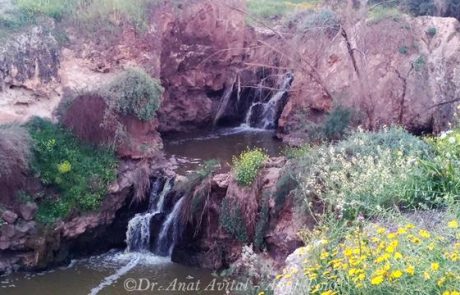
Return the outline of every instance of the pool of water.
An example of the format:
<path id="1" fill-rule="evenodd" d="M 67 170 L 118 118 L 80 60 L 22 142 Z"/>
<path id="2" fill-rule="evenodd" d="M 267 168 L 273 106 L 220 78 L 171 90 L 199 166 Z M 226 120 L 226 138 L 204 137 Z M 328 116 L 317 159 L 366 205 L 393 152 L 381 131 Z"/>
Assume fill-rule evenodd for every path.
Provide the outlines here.
<path id="1" fill-rule="evenodd" d="M 208 160 L 214 159 L 221 162 L 223 169 L 229 168 L 233 157 L 248 149 L 260 148 L 266 151 L 269 156 L 276 156 L 280 155 L 285 145 L 281 141 L 274 138 L 274 130 L 269 130 L 240 127 L 215 130 L 205 130 L 198 132 L 183 134 L 179 134 L 164 138 L 164 149 L 167 156 L 176 158 L 182 164 L 180 168 L 187 168 L 191 170 L 199 163 Z"/>
<path id="2" fill-rule="evenodd" d="M 173 263 L 167 258 L 159 257 L 148 254 L 141 254 L 117 252 L 110 252 L 103 255 L 75 261 L 68 266 L 41 273 L 18 273 L 8 276 L 0 277 L 0 294 L 4 295 L 47 294 L 68 295 L 123 294 L 133 293 L 148 294 L 227 294 L 227 290 L 232 294 L 238 291 L 243 291 L 247 286 L 245 281 L 234 281 L 213 276 L 210 271 L 201 269 L 187 267 Z"/>

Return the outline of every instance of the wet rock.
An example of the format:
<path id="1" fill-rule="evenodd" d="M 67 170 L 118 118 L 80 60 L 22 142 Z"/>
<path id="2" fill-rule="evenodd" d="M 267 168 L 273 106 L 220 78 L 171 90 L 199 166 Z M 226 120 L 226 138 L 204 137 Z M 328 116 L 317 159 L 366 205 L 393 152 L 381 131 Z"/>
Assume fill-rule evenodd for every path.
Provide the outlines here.
<path id="1" fill-rule="evenodd" d="M 28 203 L 20 205 L 19 210 L 20 215 L 24 220 L 29 221 L 33 219 L 38 209 L 38 207 L 35 203 L 29 202 Z"/>
<path id="2" fill-rule="evenodd" d="M 11 211 L 7 210 L 3 212 L 2 216 L 1 216 L 4 221 L 10 224 L 13 224 L 17 219 L 18 217 L 19 216 L 15 213 Z"/>

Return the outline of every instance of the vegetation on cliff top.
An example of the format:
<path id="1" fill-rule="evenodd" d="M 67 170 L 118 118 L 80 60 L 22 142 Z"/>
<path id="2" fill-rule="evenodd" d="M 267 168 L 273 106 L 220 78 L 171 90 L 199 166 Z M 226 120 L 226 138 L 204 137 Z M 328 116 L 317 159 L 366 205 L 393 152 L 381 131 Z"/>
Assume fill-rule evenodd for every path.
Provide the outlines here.
<path id="1" fill-rule="evenodd" d="M 157 110 L 159 109 L 161 102 L 161 98 L 164 90 L 159 81 L 150 77 L 146 72 L 139 68 L 130 68 L 121 73 L 108 85 L 106 89 L 102 91 L 109 104 L 113 106 L 116 111 L 125 115 L 131 115 L 136 116 L 139 120 L 148 121 L 154 118 Z"/>
<path id="2" fill-rule="evenodd" d="M 83 144 L 67 131 L 61 127 L 39 118 L 35 118 L 27 126 L 33 140 L 33 149 L 34 157 L 32 163 L 33 172 L 39 177 L 44 185 L 56 191 L 56 195 L 50 194 L 40 203 L 38 218 L 42 223 L 53 223 L 56 219 L 65 217 L 73 210 L 87 211 L 97 209 L 107 192 L 109 184 L 115 179 L 117 162 L 113 153 L 107 150 L 97 149 Z"/>
<path id="3" fill-rule="evenodd" d="M 263 164 L 268 158 L 265 152 L 260 149 L 256 149 L 252 150 L 249 150 L 240 154 L 238 157 L 233 157 L 233 170 L 235 174 L 235 178 L 239 185 L 246 186 L 250 186 L 253 182 L 257 176 L 259 171 Z"/>

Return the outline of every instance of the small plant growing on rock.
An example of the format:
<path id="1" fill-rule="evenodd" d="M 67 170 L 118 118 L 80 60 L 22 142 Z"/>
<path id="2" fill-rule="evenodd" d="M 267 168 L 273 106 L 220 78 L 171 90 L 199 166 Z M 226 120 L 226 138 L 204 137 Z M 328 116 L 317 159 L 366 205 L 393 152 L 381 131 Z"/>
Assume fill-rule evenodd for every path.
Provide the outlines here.
<path id="1" fill-rule="evenodd" d="M 256 178 L 259 171 L 263 164 L 268 158 L 265 152 L 260 149 L 255 149 L 244 152 L 237 157 L 233 157 L 233 168 L 235 175 L 236 180 L 239 185 L 246 186 L 250 186 Z"/>
<path id="2" fill-rule="evenodd" d="M 225 231 L 244 243 L 248 241 L 248 236 L 244 219 L 239 205 L 227 199 L 223 199 L 219 220 L 219 224 Z"/>
<path id="3" fill-rule="evenodd" d="M 148 121 L 154 118 L 156 112 L 160 106 L 161 102 L 161 98 L 164 90 L 159 81 L 150 77 L 146 72 L 138 68 L 131 68 L 120 74 L 110 83 L 105 91 L 104 96 L 109 100 L 109 104 L 118 112 L 125 115 L 135 115 L 139 120 Z"/>
<path id="4" fill-rule="evenodd" d="M 437 30 L 436 27 L 430 27 L 426 32 L 426 34 L 432 38 L 437 34 Z"/>

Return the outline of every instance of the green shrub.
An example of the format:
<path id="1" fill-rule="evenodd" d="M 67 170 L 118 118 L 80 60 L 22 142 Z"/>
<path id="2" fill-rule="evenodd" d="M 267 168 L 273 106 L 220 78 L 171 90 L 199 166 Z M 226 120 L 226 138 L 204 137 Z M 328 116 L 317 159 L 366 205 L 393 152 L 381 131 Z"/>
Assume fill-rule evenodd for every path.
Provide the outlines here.
<path id="1" fill-rule="evenodd" d="M 259 171 L 263 164 L 269 157 L 260 149 L 255 149 L 244 152 L 237 157 L 233 157 L 233 168 L 236 180 L 239 185 L 246 186 L 250 186 L 253 182 L 257 176 Z"/>
<path id="2" fill-rule="evenodd" d="M 428 138 L 427 141 L 432 145 L 436 152 L 435 157 L 424 160 L 421 161 L 426 173 L 431 178 L 429 189 L 439 198 L 443 198 L 448 203 L 458 202 L 460 199 L 460 129 L 456 129 L 443 134 L 439 137 Z"/>
<path id="3" fill-rule="evenodd" d="M 343 138 L 351 123 L 352 113 L 351 109 L 345 107 L 340 105 L 333 108 L 326 118 L 323 127 L 323 132 L 326 139 L 330 140 Z"/>
<path id="4" fill-rule="evenodd" d="M 340 20 L 337 14 L 333 11 L 329 9 L 320 9 L 307 14 L 301 20 L 297 26 L 300 31 L 304 32 L 314 30 L 318 30 L 326 32 L 337 32 L 340 27 Z"/>
<path id="5" fill-rule="evenodd" d="M 245 223 L 239 204 L 236 204 L 229 200 L 225 198 L 222 202 L 219 218 L 219 225 L 228 233 L 232 235 L 240 241 L 244 243 L 248 241 L 248 236 Z"/>
<path id="6" fill-rule="evenodd" d="M 358 132 L 345 141 L 332 145 L 319 147 L 301 159 L 299 163 L 299 172 L 297 178 L 300 196 L 304 198 L 305 204 L 309 204 L 313 198 L 320 198 L 328 206 L 328 210 L 338 212 L 351 220 L 361 213 L 372 215 L 382 213 L 395 207 L 404 208 L 418 208 L 423 205 L 432 206 L 439 201 L 432 199 L 432 195 L 424 189 L 430 178 L 422 172 L 419 160 L 428 157 L 431 148 L 422 141 L 397 128 L 393 128 L 377 133 L 368 133 Z"/>
<path id="7" fill-rule="evenodd" d="M 109 104 L 111 105 L 119 112 L 126 115 L 135 115 L 138 119 L 146 121 L 153 119 L 161 103 L 161 97 L 164 90 L 159 81 L 152 78 L 140 68 L 131 68 L 118 75 L 108 86 L 106 91 L 104 91 L 104 96 L 109 100 Z"/>
<path id="8" fill-rule="evenodd" d="M 424 67 L 426 63 L 425 58 L 423 55 L 421 55 L 412 63 L 415 71 L 419 71 Z"/>
<path id="9" fill-rule="evenodd" d="M 384 20 L 389 19 L 393 20 L 394 21 L 398 21 L 400 20 L 402 16 L 401 12 L 398 8 L 381 6 L 377 6 L 375 7 L 369 11 L 369 19 L 368 19 L 370 23 L 378 23 Z"/>
<path id="10" fill-rule="evenodd" d="M 430 36 L 430 37 L 434 37 L 437 33 L 437 28 L 435 27 L 431 27 L 427 29 L 426 34 Z"/>
<path id="11" fill-rule="evenodd" d="M 287 198 L 292 191 L 298 187 L 298 183 L 296 179 L 293 175 L 295 171 L 291 171 L 290 172 L 291 168 L 289 164 L 283 171 L 279 180 L 278 180 L 274 194 L 275 206 L 275 213 L 278 214 L 284 206 Z"/>
<path id="12" fill-rule="evenodd" d="M 49 198 L 40 205 L 38 216 L 42 221 L 51 222 L 58 218 L 64 218 L 73 209 L 85 211 L 96 209 L 106 194 L 108 186 L 116 177 L 116 168 L 117 164 L 114 154 L 107 150 L 97 149 L 83 144 L 63 128 L 42 119 L 35 118 L 27 125 L 34 143 L 34 160 L 31 166 L 37 177 L 41 179 L 42 183 L 55 189 L 59 197 Z"/>
<path id="13" fill-rule="evenodd" d="M 427 15 L 434 15 L 436 11 L 436 6 L 433 0 L 403 0 L 402 4 L 405 9 L 412 14 L 416 16 Z"/>
<path id="14" fill-rule="evenodd" d="M 247 0 L 247 7 L 249 15 L 256 18 L 260 18 L 264 19 L 269 18 L 279 18 L 283 16 L 292 11 L 298 11 L 307 10 L 315 8 L 318 3 L 320 3 L 320 0 L 292 0 L 288 1 L 270 0 Z"/>
<path id="15" fill-rule="evenodd" d="M 65 14 L 69 12 L 76 7 L 78 1 L 72 0 L 16 0 L 19 9 L 26 13 L 31 18 L 37 15 L 43 15 L 51 17 L 57 20 L 59 20 L 63 18 Z"/>
<path id="16" fill-rule="evenodd" d="M 407 55 L 409 52 L 409 47 L 407 46 L 402 46 L 400 47 L 399 48 L 399 53 L 404 54 L 402 55 Z"/>

